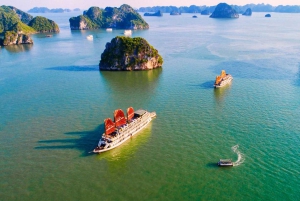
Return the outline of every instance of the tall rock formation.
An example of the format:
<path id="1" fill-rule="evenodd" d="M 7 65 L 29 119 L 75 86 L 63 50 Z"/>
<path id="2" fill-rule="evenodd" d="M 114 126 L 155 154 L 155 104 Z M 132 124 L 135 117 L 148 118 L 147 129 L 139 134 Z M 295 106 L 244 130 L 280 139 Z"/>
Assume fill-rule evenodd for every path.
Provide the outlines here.
<path id="1" fill-rule="evenodd" d="M 232 8 L 232 7 L 225 3 L 221 3 L 219 4 L 218 4 L 214 11 L 210 16 L 212 18 L 239 18 L 239 15 L 237 11 Z"/>
<path id="2" fill-rule="evenodd" d="M 2 45 L 7 46 L 7 45 L 11 45 L 28 44 L 32 44 L 33 42 L 33 41 L 29 36 L 29 35 L 18 33 L 17 33 L 13 31 L 7 31 L 4 36 L 3 43 Z"/>
<path id="3" fill-rule="evenodd" d="M 38 16 L 37 16 L 30 21 L 28 25 L 35 29 L 36 31 L 41 33 L 54 32 L 58 32 L 60 31 L 58 25 L 53 21 L 44 17 Z"/>
<path id="4" fill-rule="evenodd" d="M 91 7 L 81 15 L 76 17 L 69 18 L 70 26 L 71 30 L 80 30 L 93 29 L 106 28 L 129 29 L 147 29 L 150 27 L 137 12 L 131 7 L 128 5 L 124 4 L 118 8 L 114 7 L 107 7 L 103 10 L 98 7 Z"/>
<path id="5" fill-rule="evenodd" d="M 144 39 L 139 37 L 133 38 L 122 36 L 117 36 L 111 40 L 111 42 L 106 44 L 106 48 L 102 54 L 101 59 L 99 65 L 99 70 L 121 70 L 125 71 L 142 70 L 148 70 L 162 67 L 163 61 L 162 57 L 159 55 L 157 50 L 153 47 Z"/>
<path id="6" fill-rule="evenodd" d="M 251 8 L 249 8 L 241 15 L 247 16 L 251 16 L 252 15 L 252 11 Z"/>

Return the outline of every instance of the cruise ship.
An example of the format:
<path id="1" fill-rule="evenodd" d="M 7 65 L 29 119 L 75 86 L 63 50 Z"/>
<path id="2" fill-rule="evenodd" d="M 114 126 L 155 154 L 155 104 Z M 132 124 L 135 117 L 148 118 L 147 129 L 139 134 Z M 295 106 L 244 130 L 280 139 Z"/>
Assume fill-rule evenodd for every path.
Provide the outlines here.
<path id="1" fill-rule="evenodd" d="M 92 151 L 95 153 L 99 153 L 103 152 L 108 151 L 117 147 L 136 134 L 144 128 L 150 123 L 152 119 L 156 117 L 156 112 L 149 112 L 145 110 L 141 109 L 136 111 L 130 106 L 127 110 L 127 119 L 125 116 L 124 112 L 120 109 L 115 110 L 114 115 L 114 122 L 112 119 L 108 118 L 104 120 L 105 126 L 105 131 L 102 135 L 101 139 L 100 139 L 97 147 Z"/>
<path id="2" fill-rule="evenodd" d="M 222 70 L 220 75 L 216 77 L 216 79 L 214 85 L 215 88 L 219 88 L 224 86 L 231 82 L 233 78 L 230 74 L 226 74 L 225 70 Z"/>

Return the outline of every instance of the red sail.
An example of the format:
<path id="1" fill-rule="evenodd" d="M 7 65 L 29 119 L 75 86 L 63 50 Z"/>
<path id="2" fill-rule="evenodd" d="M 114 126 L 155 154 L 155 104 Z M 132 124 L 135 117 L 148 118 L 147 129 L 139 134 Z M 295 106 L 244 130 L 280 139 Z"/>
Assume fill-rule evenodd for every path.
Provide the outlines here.
<path id="1" fill-rule="evenodd" d="M 131 107 L 130 106 L 127 110 L 127 121 L 130 121 L 134 116 L 134 109 Z"/>
<path id="2" fill-rule="evenodd" d="M 126 120 L 124 113 L 121 109 L 117 109 L 119 110 L 115 110 L 114 114 L 115 126 L 118 127 L 123 125 L 127 123 Z"/>
<path id="3" fill-rule="evenodd" d="M 108 135 L 115 131 L 115 125 L 113 121 L 109 118 L 108 118 L 104 120 L 105 124 L 105 134 Z"/>

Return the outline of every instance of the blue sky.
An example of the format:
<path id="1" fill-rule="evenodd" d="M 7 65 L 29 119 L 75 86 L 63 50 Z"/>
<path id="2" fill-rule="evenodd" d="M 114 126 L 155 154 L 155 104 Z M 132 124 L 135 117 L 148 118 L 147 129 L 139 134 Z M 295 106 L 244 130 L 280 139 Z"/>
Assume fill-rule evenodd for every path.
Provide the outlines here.
<path id="1" fill-rule="evenodd" d="M 1 0 L 0 5 L 9 5 L 14 6 L 22 10 L 26 11 L 34 7 L 62 8 L 75 9 L 73 8 L 87 9 L 92 6 L 97 6 L 103 8 L 109 6 L 114 7 L 118 7 L 125 3 L 135 8 L 150 6 L 157 6 L 155 5 L 163 6 L 167 6 L 171 5 L 178 6 L 182 6 L 199 5 L 197 6 L 205 5 L 209 6 L 213 5 L 217 5 L 218 3 L 225 2 L 229 4 L 239 5 L 243 5 L 251 3 L 257 4 L 261 3 L 270 4 L 274 6 L 281 5 L 300 5 L 300 0 L 283 0 L 285 1 L 279 0 L 229 0 L 225 1 L 217 0 L 160 0 L 150 0 L 152 1 L 146 0 L 112 0 L 111 1 L 105 0 L 46 0 L 48 1 L 42 0 Z"/>

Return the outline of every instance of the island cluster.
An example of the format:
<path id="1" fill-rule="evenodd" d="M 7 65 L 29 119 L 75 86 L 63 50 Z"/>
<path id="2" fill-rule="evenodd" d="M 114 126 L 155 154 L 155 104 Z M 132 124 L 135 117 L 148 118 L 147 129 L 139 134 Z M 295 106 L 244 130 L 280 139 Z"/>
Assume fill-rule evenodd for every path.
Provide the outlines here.
<path id="1" fill-rule="evenodd" d="M 273 7 L 269 5 L 253 4 L 242 6 L 235 6 L 221 3 L 216 6 L 207 7 L 205 6 L 176 7 L 172 6 L 154 7 L 143 7 L 137 10 L 126 4 L 121 5 L 119 8 L 115 7 L 107 7 L 104 9 L 97 7 L 91 7 L 80 15 L 76 17 L 71 17 L 69 20 L 71 30 L 81 30 L 104 29 L 111 31 L 114 29 L 125 29 L 125 33 L 132 33 L 131 30 L 142 29 L 149 29 L 149 25 L 138 12 L 145 12 L 144 17 L 153 16 L 162 17 L 163 13 L 167 12 L 171 15 L 180 15 L 184 12 L 190 13 L 194 13 L 193 18 L 197 18 L 196 12 L 202 15 L 209 15 L 210 18 L 239 18 L 239 14 L 246 16 L 252 16 L 252 10 L 257 11 L 294 12 L 300 12 L 300 7 L 295 6 L 289 7 L 283 6 Z M 107 43 L 104 51 L 101 55 L 101 59 L 98 66 L 100 70 L 128 71 L 139 70 L 148 70 L 162 67 L 163 59 L 156 49 L 148 43 L 145 39 L 138 37 L 134 38 L 123 36 L 117 36 Z M 53 21 L 44 17 L 38 16 L 35 17 L 12 6 L 3 6 L 0 7 L 0 45 L 5 46 L 9 45 L 32 44 L 33 41 L 29 34 L 42 33 L 56 33 L 60 31 L 58 25 Z M 50 9 L 43 7 L 36 7 L 27 11 L 32 13 L 61 12 L 71 12 L 71 9 Z M 271 14 L 266 14 L 265 17 L 271 17 Z M 81 9 L 74 9 L 75 12 Z M 88 37 L 92 39 L 92 34 Z M 52 35 L 45 35 L 48 37 Z"/>
<path id="2" fill-rule="evenodd" d="M 7 45 L 24 44 L 32 44 L 33 40 L 31 39 L 30 34 L 38 33 L 59 32 L 59 26 L 53 21 L 44 17 L 39 16 L 35 17 L 12 6 L 0 6 L 0 35 L 2 36 L 0 39 L 0 45 L 7 46 Z"/>

